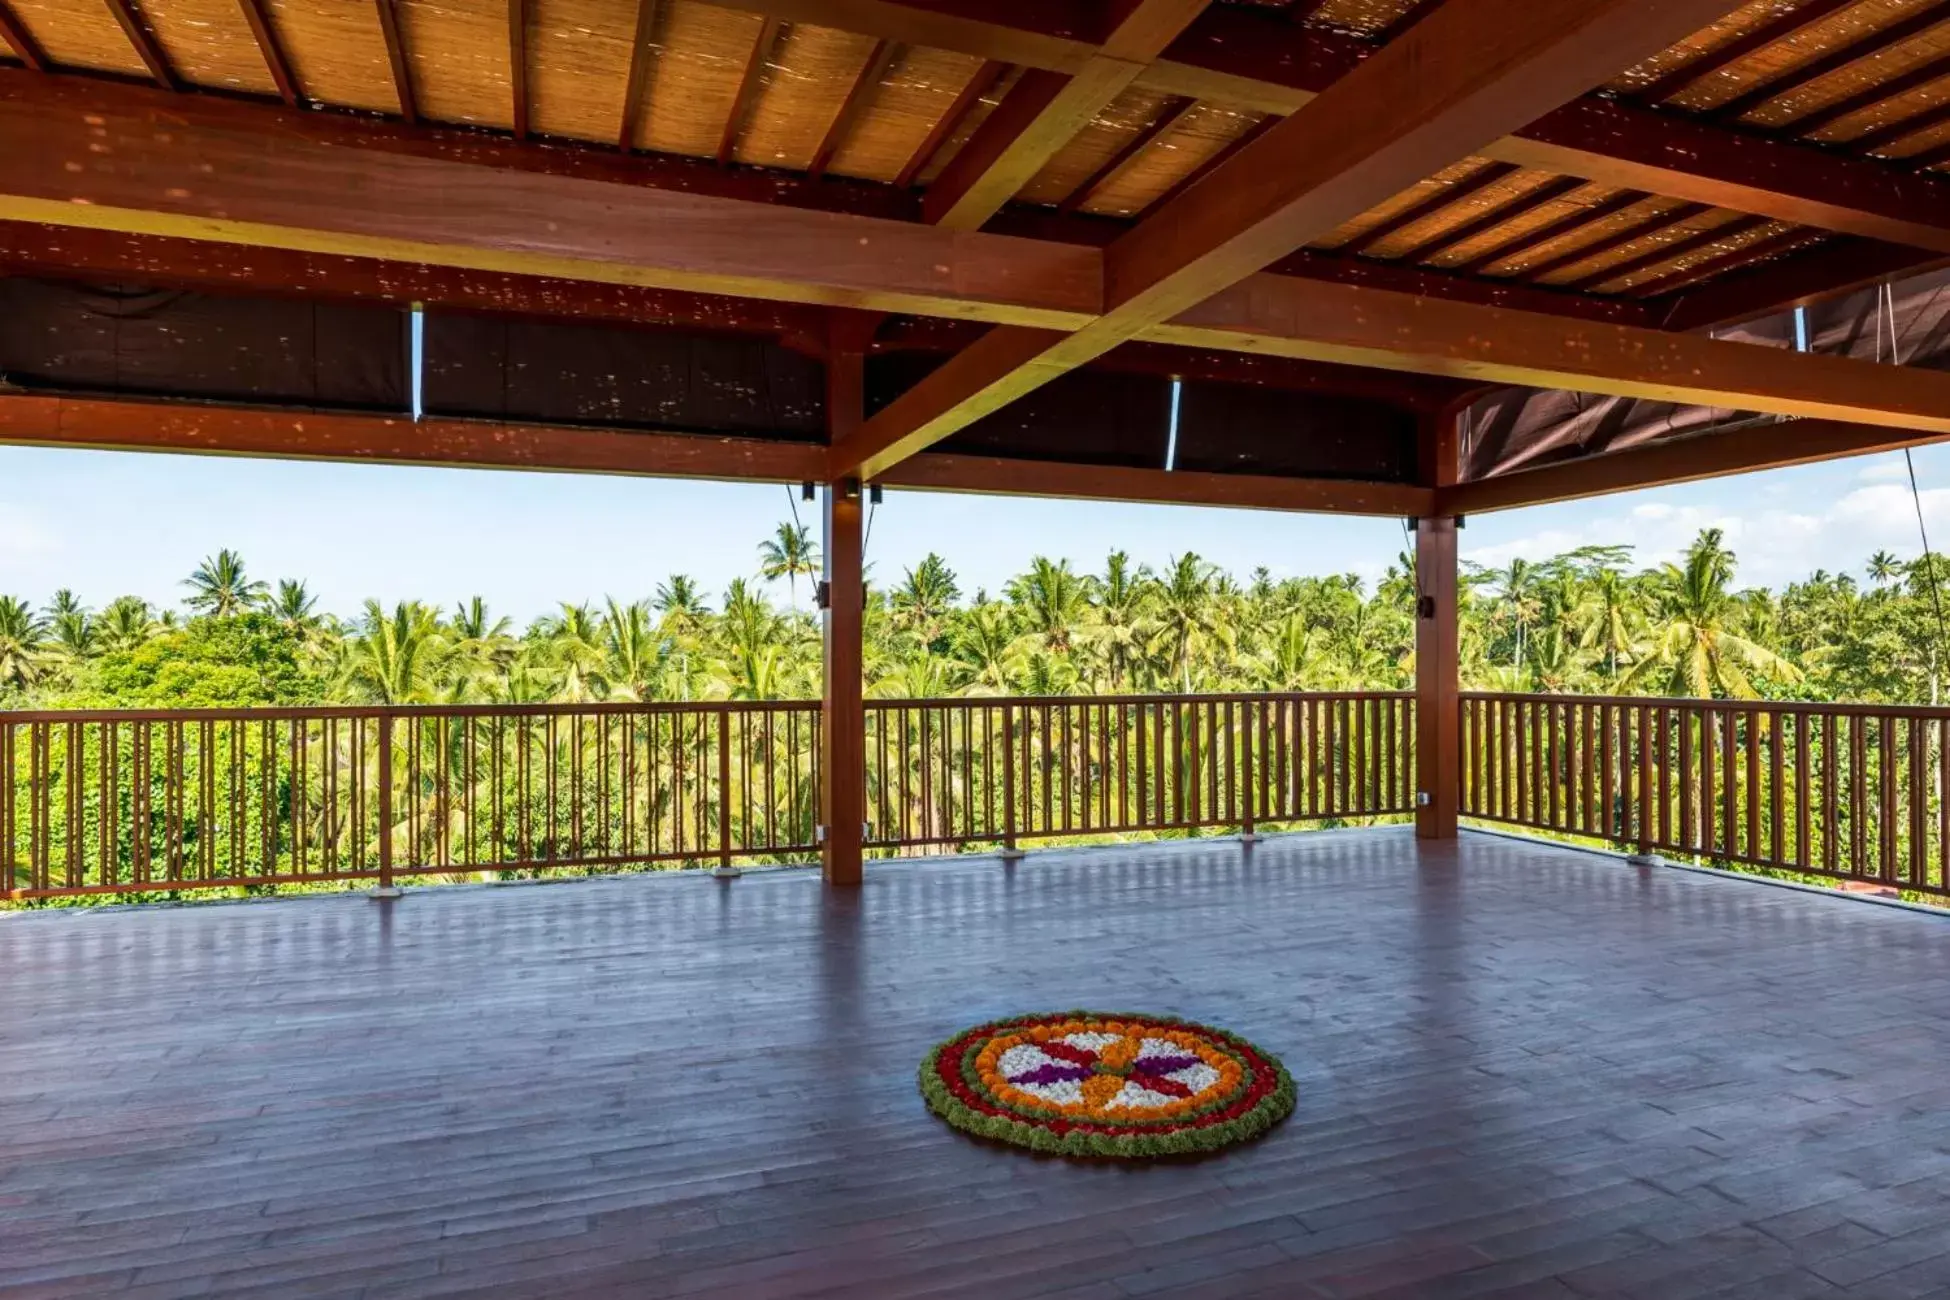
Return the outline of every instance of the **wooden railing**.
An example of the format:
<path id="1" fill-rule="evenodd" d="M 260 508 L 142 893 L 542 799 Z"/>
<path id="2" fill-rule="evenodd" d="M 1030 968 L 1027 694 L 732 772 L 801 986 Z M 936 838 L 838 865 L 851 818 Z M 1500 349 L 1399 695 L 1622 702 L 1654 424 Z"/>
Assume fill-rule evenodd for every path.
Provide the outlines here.
<path id="1" fill-rule="evenodd" d="M 870 845 L 881 849 L 996 842 L 1006 847 L 1030 839 L 1173 832 L 1411 813 L 1414 806 L 1413 695 L 1399 693 L 1056 697 L 868 702 L 866 753 Z"/>
<path id="2" fill-rule="evenodd" d="M 1925 894 L 1950 894 L 1945 872 L 1950 840 L 1950 708 L 1465 693 L 1462 705 L 1462 813 L 1467 817 L 1606 841 L 1622 847 L 1875 884 Z"/>
<path id="3" fill-rule="evenodd" d="M 789 857 L 814 850 L 819 714 L 813 703 L 709 704 L 0 713 L 0 887 L 12 898 L 322 882 L 514 870 L 540 872 L 639 864 Z"/>
<path id="4" fill-rule="evenodd" d="M 804 861 L 816 853 L 820 709 L 816 702 L 0 713 L 0 895 L 12 899 L 436 877 L 577 872 L 632 865 Z M 868 830 L 876 851 L 1256 825 L 1409 813 L 1413 806 L 1413 697 L 1395 694 L 913 700 L 868 704 Z"/>

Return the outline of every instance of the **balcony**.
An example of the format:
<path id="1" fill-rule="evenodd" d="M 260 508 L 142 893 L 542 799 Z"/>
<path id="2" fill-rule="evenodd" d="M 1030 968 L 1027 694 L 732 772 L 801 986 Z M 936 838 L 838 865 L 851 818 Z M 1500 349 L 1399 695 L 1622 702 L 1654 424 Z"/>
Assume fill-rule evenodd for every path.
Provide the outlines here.
<path id="1" fill-rule="evenodd" d="M 1013 866 L 992 857 L 873 866 L 861 891 L 824 889 L 811 869 L 417 890 L 394 902 L 344 894 L 212 907 L 48 910 L 0 918 L 0 1289 L 11 1295 L 937 1295 L 1890 1297 L 1940 1295 L 1950 1273 L 1941 1071 L 1950 1048 L 1943 921 L 1927 915 L 1472 833 L 1441 842 L 1386 829 L 1035 853 Z M 1054 1004 L 1130 1005 L 1223 1022 L 1284 1056 L 1300 1086 L 1295 1117 L 1261 1141 L 1215 1159 L 1125 1169 L 1054 1161 L 961 1138 L 926 1114 L 912 1080 L 922 1053 L 963 1024 Z"/>

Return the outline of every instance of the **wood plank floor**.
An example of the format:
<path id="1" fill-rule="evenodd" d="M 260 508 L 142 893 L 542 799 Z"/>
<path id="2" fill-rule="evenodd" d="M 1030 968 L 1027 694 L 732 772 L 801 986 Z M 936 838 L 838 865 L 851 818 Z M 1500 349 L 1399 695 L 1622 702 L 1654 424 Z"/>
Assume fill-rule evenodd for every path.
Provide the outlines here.
<path id="1" fill-rule="evenodd" d="M 418 892 L 394 904 L 351 897 L 0 919 L 0 1295 L 956 1296 L 1639 1297 L 1913 1297 L 1950 1295 L 1950 920 L 1477 836 L 1432 851 L 1388 830 L 1037 855 L 1010 870 L 990 859 L 879 867 L 863 891 L 836 895 L 802 872 Z M 1137 1168 L 1077 1165 L 975 1144 L 925 1114 L 912 1075 L 931 1042 L 989 1016 L 1080 1005 L 1181 1014 L 1229 1026 L 1285 1057 L 1301 1088 L 1296 1116 L 1260 1144 L 1201 1162 Z"/>

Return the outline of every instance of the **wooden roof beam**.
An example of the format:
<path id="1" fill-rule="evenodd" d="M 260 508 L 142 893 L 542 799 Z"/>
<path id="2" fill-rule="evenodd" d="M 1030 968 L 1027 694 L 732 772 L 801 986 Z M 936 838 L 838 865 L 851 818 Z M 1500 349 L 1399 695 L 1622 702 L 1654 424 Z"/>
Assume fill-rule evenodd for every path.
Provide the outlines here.
<path id="1" fill-rule="evenodd" d="M 823 175 L 835 156 L 848 140 L 860 116 L 871 102 L 901 49 L 896 43 L 882 39 L 874 46 L 816 151 L 807 169 L 807 177 L 815 179 Z"/>
<path id="2" fill-rule="evenodd" d="M 649 86 L 650 51 L 660 11 L 660 0 L 638 0 L 628 71 L 618 136 L 618 147 L 627 153 L 635 147 L 636 127 Z"/>
<path id="3" fill-rule="evenodd" d="M 1497 476 L 1438 490 L 1437 512 L 1444 514 L 1475 514 L 1800 465 L 1950 441 L 1950 432 L 1857 424 L 1824 419 L 1782 421 L 1696 435 Z"/>
<path id="4" fill-rule="evenodd" d="M 1558 389 L 1950 434 L 1950 374 L 1629 326 L 1444 302 L 1413 295 L 1262 274 L 1145 332 L 1148 340 L 1200 347 L 1245 347 L 1271 355 L 1464 378 L 1488 384 Z"/>
<path id="5" fill-rule="evenodd" d="M 6 0 L 0 0 L 0 40 L 6 44 L 28 69 L 41 73 L 49 68 L 49 63 L 44 53 L 29 31 L 13 12 Z"/>
<path id="6" fill-rule="evenodd" d="M 1070 335 L 1031 329 L 995 329 L 883 409 L 832 451 L 832 474 L 871 477 L 1040 385 L 1165 322 L 1567 99 L 1578 95 L 1726 12 L 1730 0 L 1687 0 L 1648 8 L 1633 0 L 1479 0 L 1467 6 L 1444 6 L 1340 79 L 1313 103 L 1241 151 L 1209 177 L 1148 217 L 1105 250 L 1103 315 Z"/>
<path id="7" fill-rule="evenodd" d="M 395 0 L 373 0 L 401 115 L 407 123 L 418 122 L 417 100 L 414 92 L 411 68 L 403 39 Z"/>
<path id="8" fill-rule="evenodd" d="M 280 96 L 286 104 L 295 107 L 300 104 L 301 94 L 298 82 L 276 32 L 264 0 L 239 0 L 240 8 Z"/>
<path id="9" fill-rule="evenodd" d="M 108 9 L 158 86 L 166 90 L 179 90 L 181 85 L 165 54 L 137 11 L 133 0 L 105 0 Z"/>
<path id="10" fill-rule="evenodd" d="M 793 483 L 816 479 L 823 470 L 823 448 L 814 444 L 714 434 L 592 429 L 499 421 L 431 418 L 415 421 L 399 416 L 44 395 L 0 395 L 0 444 L 492 469 Z M 1426 514 L 1433 503 L 1433 490 L 1406 484 L 1073 465 L 963 455 L 927 455 L 908 461 L 884 481 L 896 487 L 926 490 L 1395 516 Z"/>
<path id="11" fill-rule="evenodd" d="M 1073 75 L 1034 69 L 1025 72 L 929 187 L 924 202 L 924 216 L 930 223 L 963 230 L 979 229 L 1085 127 L 1114 102 L 1212 0 L 1133 0 L 1116 28 Z"/>

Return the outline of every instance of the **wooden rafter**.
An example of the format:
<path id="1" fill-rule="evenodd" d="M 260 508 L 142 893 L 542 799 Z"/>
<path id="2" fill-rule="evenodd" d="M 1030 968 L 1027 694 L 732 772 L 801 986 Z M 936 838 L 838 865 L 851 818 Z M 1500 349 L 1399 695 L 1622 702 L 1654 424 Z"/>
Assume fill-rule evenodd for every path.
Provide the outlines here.
<path id="1" fill-rule="evenodd" d="M 786 25 L 782 19 L 768 17 L 762 23 L 731 105 L 715 156 L 718 165 L 727 165 L 734 160 L 737 144 L 763 83 L 764 71 L 778 44 Z"/>
<path id="2" fill-rule="evenodd" d="M 1337 251 L 1350 255 L 1365 253 L 1398 232 L 1464 201 L 1484 189 L 1507 178 L 1519 169 L 1512 164 L 1490 163 L 1478 168 L 1460 181 L 1440 187 L 1422 199 L 1411 204 L 1342 245 Z"/>
<path id="3" fill-rule="evenodd" d="M 1721 225 L 1700 231 L 1645 251 L 1622 262 L 1601 267 L 1573 280 L 1562 283 L 1559 287 L 1578 292 L 1592 291 L 1602 285 L 1618 281 L 1665 262 L 1680 258 L 1719 242 L 1739 237 L 1771 223 L 1767 217 L 1740 217 Z"/>
<path id="4" fill-rule="evenodd" d="M 1946 441 L 1950 433 L 1854 424 L 1822 418 L 1769 423 L 1701 434 L 1466 483 L 1438 491 L 1438 508 L 1442 513 L 1469 514 L 1534 505 L 1895 450 Z"/>
<path id="5" fill-rule="evenodd" d="M 1950 373 L 1712 339 L 1702 336 L 1453 303 L 1347 285 L 1261 274 L 1145 332 L 1154 341 L 1220 348 L 1250 345 L 1258 353 L 1472 379 L 1487 384 L 1561 389 L 1806 418 L 1833 419 L 1925 432 L 1950 432 Z"/>
<path id="6" fill-rule="evenodd" d="M 512 130 L 517 139 L 525 139 L 529 133 L 528 46 L 529 0 L 508 0 L 508 32 Z"/>
<path id="7" fill-rule="evenodd" d="M 161 47 L 135 8 L 134 0 L 104 0 L 111 14 L 158 86 L 167 90 L 180 89 L 180 82 Z"/>
<path id="8" fill-rule="evenodd" d="M 1641 193 L 1626 191 L 1589 208 L 1569 213 L 1533 230 L 1499 242 L 1452 269 L 1461 274 L 1470 275 L 1479 273 L 1489 266 L 1517 257 L 1586 226 L 1594 225 L 1645 200 L 1647 196 Z"/>
<path id="9" fill-rule="evenodd" d="M 955 229 L 978 229 L 1128 87 L 1212 0 L 1134 0 L 1112 32 L 1073 75 L 1034 69 L 1024 72 L 997 107 L 931 184 L 923 203 L 926 220 Z"/>
<path id="10" fill-rule="evenodd" d="M 1198 102 L 1185 96 L 1166 101 L 1152 122 L 1137 133 L 1074 188 L 1057 206 L 1059 213 L 1068 213 L 1076 210 L 1138 156 L 1177 126 L 1186 115 Z"/>
<path id="11" fill-rule="evenodd" d="M 1860 0 L 1811 0 L 1806 3 L 1672 70 L 1640 91 L 1636 97 L 1648 103 L 1662 103 L 1711 75 L 1822 21 Z"/>
<path id="12" fill-rule="evenodd" d="M 1894 120 L 1847 142 L 1849 149 L 1866 153 L 1873 152 L 1904 139 L 1938 127 L 1950 121 L 1950 97 L 1911 115 Z"/>
<path id="13" fill-rule="evenodd" d="M 618 147 L 626 152 L 634 149 L 636 128 L 648 88 L 651 44 L 660 10 L 660 0 L 638 0 L 629 66 L 618 137 Z"/>
<path id="14" fill-rule="evenodd" d="M 1712 117 L 1717 121 L 1736 122 L 1758 108 L 1857 63 L 1874 57 L 1928 31 L 1950 17 L 1950 2 L 1937 0 L 1899 20 L 1807 62 L 1785 76 L 1765 82 L 1737 96 L 1714 110 Z"/>
<path id="15" fill-rule="evenodd" d="M 892 41 L 882 40 L 874 46 L 816 151 L 807 169 L 808 176 L 814 178 L 823 175 L 835 156 L 848 140 L 861 114 L 872 101 L 882 82 L 902 48 Z"/>
<path id="16" fill-rule="evenodd" d="M 893 183 L 898 190 L 910 188 L 983 97 L 995 86 L 1008 69 L 1007 64 L 992 59 L 977 69 L 945 112 L 940 116 L 897 175 Z"/>
<path id="17" fill-rule="evenodd" d="M 1269 115 L 1252 123 L 1245 130 L 1181 179 L 1150 205 L 1147 211 L 1169 202 L 1202 181 L 1211 173 L 1278 123 L 1282 119 Z"/>
<path id="18" fill-rule="evenodd" d="M 1786 310 L 1832 294 L 1871 285 L 1898 275 L 1919 273 L 1944 260 L 1939 255 L 1903 246 L 1845 237 L 1829 237 L 1813 247 L 1769 263 L 1736 269 L 1707 284 L 1691 286 L 1659 306 L 1658 326 L 1669 329 L 1694 330 L 1735 323 Z"/>
<path id="19" fill-rule="evenodd" d="M 29 31 L 13 12 L 5 0 L 0 0 L 0 38 L 29 69 L 38 72 L 47 70 L 49 65 L 44 53 Z"/>
<path id="20" fill-rule="evenodd" d="M 1494 207 L 1448 230 L 1431 235 L 1421 243 L 1401 253 L 1398 260 L 1417 263 L 1429 261 L 1479 236 L 1519 218 L 1538 208 L 1562 198 L 1584 186 L 1586 182 L 1576 178 L 1559 178 L 1533 188 L 1505 203 Z"/>
<path id="21" fill-rule="evenodd" d="M 1607 255 L 1642 239 L 1655 237 L 1711 211 L 1703 204 L 1685 204 L 1658 212 L 1646 214 L 1609 235 L 1590 244 L 1574 246 L 1545 261 L 1525 270 L 1524 275 L 1531 280 L 1541 280 L 1566 268 Z"/>
<path id="22" fill-rule="evenodd" d="M 1759 264 L 1820 239 L 1820 233 L 1803 228 L 1788 228 L 1756 242 L 1732 249 L 1689 266 L 1676 267 L 1657 277 L 1633 286 L 1632 293 L 1645 297 L 1654 297 L 1677 292 L 1691 285 L 1703 283 L 1727 271 L 1744 265 Z"/>
<path id="23" fill-rule="evenodd" d="M 1871 85 L 1781 125 L 1778 129 L 1805 136 L 1811 135 L 1854 114 L 1894 100 L 1916 89 L 1950 75 L 1950 55 L 1943 55 L 1917 65 L 1894 78 Z"/>
<path id="24" fill-rule="evenodd" d="M 409 123 L 418 122 L 418 111 L 410 64 L 403 39 L 395 0 L 374 0 L 382 37 L 386 50 L 401 117 Z"/>
<path id="25" fill-rule="evenodd" d="M 1950 142 L 1945 142 L 1902 161 L 1919 170 L 1926 170 L 1950 162 Z"/>
<path id="26" fill-rule="evenodd" d="M 832 472 L 871 477 L 1037 387 L 1134 337 L 1141 336 L 1447 165 L 1589 89 L 1726 12 L 1729 0 L 1663 5 L 1653 11 L 1632 0 L 1587 0 L 1542 12 L 1526 0 L 1480 0 L 1468 6 L 1445 6 L 1351 71 L 1310 104 L 1116 241 L 1104 254 L 1104 313 L 1068 335 L 1032 329 L 995 330 L 902 394 L 833 450 Z"/>
<path id="27" fill-rule="evenodd" d="M 263 0 L 238 0 L 241 10 L 280 96 L 289 105 L 298 106 L 301 96 L 298 82 L 273 25 L 271 16 Z"/>

